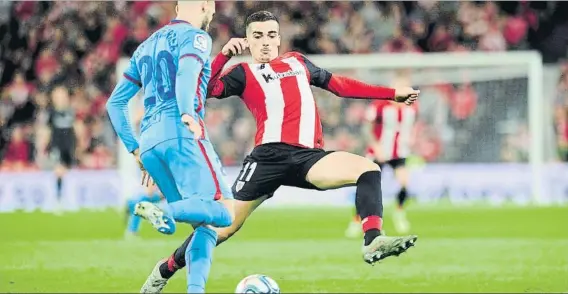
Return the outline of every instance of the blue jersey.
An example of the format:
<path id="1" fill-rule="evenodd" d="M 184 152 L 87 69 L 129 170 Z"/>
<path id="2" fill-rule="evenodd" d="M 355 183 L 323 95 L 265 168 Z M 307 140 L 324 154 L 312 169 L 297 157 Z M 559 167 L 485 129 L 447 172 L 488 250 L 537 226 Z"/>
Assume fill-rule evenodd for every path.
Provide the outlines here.
<path id="1" fill-rule="evenodd" d="M 124 73 L 124 77 L 115 88 L 107 103 L 107 107 L 110 119 L 119 137 L 130 153 L 139 147 L 142 153 L 162 142 L 176 138 L 193 138 L 193 135 L 181 121 L 181 114 L 189 114 L 202 124 L 205 113 L 204 107 L 208 82 L 211 74 L 210 59 L 212 42 L 210 36 L 204 31 L 196 28 L 184 21 L 174 20 L 172 22 L 154 33 L 137 48 L 132 57 L 128 68 Z M 138 143 L 128 119 L 128 102 L 137 92 L 141 87 L 143 92 L 144 116 L 141 124 L 140 143 Z"/>

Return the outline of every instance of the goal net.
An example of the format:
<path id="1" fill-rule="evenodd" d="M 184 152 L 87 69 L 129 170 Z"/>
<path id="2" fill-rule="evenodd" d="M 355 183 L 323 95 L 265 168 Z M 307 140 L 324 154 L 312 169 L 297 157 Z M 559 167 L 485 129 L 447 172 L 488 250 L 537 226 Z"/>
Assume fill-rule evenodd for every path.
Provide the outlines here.
<path id="1" fill-rule="evenodd" d="M 543 67 L 540 55 L 534 52 L 508 52 L 503 53 L 370 54 L 366 55 L 325 55 L 309 57 L 312 62 L 335 73 L 359 79 L 374 84 L 418 87 L 421 91 L 415 148 L 416 156 L 426 161 L 427 165 L 415 171 L 421 175 L 412 178 L 419 201 L 429 201 L 444 193 L 458 201 L 481 198 L 502 203 L 507 198 L 522 202 L 550 200 L 541 198 L 549 193 L 544 182 L 544 163 L 555 155 L 552 125 L 548 120 L 551 116 L 550 106 L 543 94 Z M 362 131 L 362 116 L 369 102 L 364 100 L 337 99 L 325 91 L 315 90 L 316 97 L 326 137 L 326 148 L 345 150 L 363 154 L 365 148 Z M 221 101 L 208 100 L 208 111 L 223 117 L 226 122 L 208 126 L 214 145 L 223 158 L 235 158 L 234 163 L 239 165 L 243 156 L 251 150 L 254 127 L 251 117 L 238 99 L 229 99 Z M 237 62 L 248 61 L 250 57 L 233 58 L 228 66 Z M 443 185 L 431 186 L 435 182 L 443 182 Z M 386 198 L 393 195 L 386 190 Z"/>

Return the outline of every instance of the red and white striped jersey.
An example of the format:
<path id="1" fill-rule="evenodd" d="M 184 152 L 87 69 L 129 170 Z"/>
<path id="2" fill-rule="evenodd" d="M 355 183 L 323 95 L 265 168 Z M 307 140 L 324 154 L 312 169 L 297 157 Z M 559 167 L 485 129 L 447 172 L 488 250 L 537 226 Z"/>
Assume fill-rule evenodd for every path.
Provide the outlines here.
<path id="1" fill-rule="evenodd" d="M 309 148 L 322 148 L 324 144 L 322 130 L 322 125 L 312 90 L 311 85 L 326 89 L 332 74 L 314 65 L 304 55 L 294 52 L 289 52 L 275 59 L 268 63 L 258 64 L 240 63 L 230 68 L 217 79 L 222 82 L 213 84 L 209 96 L 220 98 L 232 96 L 240 96 L 256 120 L 257 128 L 255 139 L 255 146 L 268 143 L 282 143 Z"/>
<path id="2" fill-rule="evenodd" d="M 415 122 L 417 115 L 417 108 L 416 104 L 409 106 L 386 101 L 375 101 L 367 111 L 366 118 L 368 122 L 373 124 L 372 129 L 374 137 L 379 142 L 380 157 L 381 161 L 387 161 L 389 160 L 408 157 L 411 153 L 411 144 Z M 369 147 L 367 151 L 369 155 L 374 156 L 373 148 Z"/>

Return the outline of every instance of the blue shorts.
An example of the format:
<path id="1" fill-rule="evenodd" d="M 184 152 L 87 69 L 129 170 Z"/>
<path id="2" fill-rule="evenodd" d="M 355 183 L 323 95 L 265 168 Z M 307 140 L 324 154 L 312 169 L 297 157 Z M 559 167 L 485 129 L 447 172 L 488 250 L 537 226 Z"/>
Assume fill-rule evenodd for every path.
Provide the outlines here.
<path id="1" fill-rule="evenodd" d="M 225 182 L 221 163 L 211 143 L 206 140 L 197 141 L 193 139 L 183 138 L 177 138 L 160 143 L 141 154 L 141 160 L 144 167 L 158 186 L 168 202 L 172 202 L 192 197 L 217 200 L 223 198 L 233 199 L 233 195 L 231 189 Z"/>

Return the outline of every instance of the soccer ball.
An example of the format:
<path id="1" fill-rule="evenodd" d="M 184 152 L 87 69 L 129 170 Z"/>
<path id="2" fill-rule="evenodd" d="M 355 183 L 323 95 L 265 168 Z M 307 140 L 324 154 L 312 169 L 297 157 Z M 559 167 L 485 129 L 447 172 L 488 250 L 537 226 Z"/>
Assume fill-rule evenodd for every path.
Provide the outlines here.
<path id="1" fill-rule="evenodd" d="M 258 274 L 257 275 L 253 275 L 246 277 L 240 281 L 235 290 L 235 293 L 280 293 L 280 289 L 277 283 L 271 278 L 267 276 Z"/>

